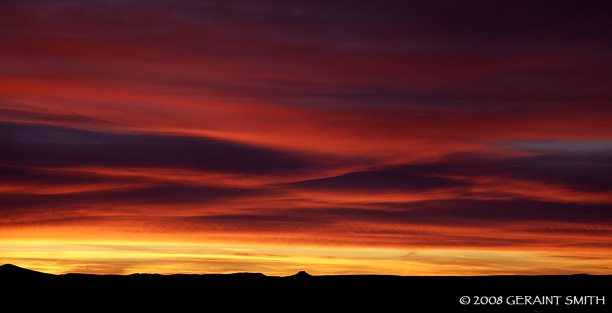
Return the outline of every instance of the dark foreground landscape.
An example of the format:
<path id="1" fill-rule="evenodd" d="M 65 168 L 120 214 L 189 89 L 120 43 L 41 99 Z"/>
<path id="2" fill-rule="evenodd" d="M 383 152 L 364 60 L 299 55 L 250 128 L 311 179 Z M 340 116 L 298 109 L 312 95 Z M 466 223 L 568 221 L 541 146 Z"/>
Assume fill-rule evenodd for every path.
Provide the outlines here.
<path id="1" fill-rule="evenodd" d="M 0 280 L 3 292 L 3 305 L 16 304 L 24 310 L 42 308 L 74 309 L 88 311 L 96 308 L 116 311 L 157 309 L 175 312 L 192 312 L 248 310 L 283 311 L 287 312 L 307 310 L 327 311 L 334 310 L 353 310 L 385 312 L 612 312 L 612 276 L 588 275 L 553 276 L 519 276 L 439 277 L 363 275 L 313 276 L 303 272 L 287 277 L 275 277 L 254 273 L 188 275 L 184 274 L 168 275 L 149 274 L 109 275 L 74 274 L 54 275 L 34 271 L 7 264 L 0 266 Z"/>

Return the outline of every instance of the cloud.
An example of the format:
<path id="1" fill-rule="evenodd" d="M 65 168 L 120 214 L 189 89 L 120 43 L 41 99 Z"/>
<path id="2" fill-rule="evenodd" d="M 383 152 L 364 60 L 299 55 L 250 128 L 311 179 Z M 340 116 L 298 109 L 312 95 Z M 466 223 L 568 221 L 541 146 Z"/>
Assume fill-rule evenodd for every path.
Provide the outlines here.
<path id="1" fill-rule="evenodd" d="M 0 114 L 3 121 L 8 122 L 18 122 L 41 123 L 49 123 L 88 126 L 95 126 L 99 125 L 104 126 L 110 126 L 115 125 L 115 123 L 103 120 L 76 114 L 59 114 L 45 113 L 33 111 L 15 109 L 9 108 L 5 109 L 0 107 Z M 5 105 L 0 105 L 1 106 L 7 106 Z"/>
<path id="2" fill-rule="evenodd" d="M 0 123 L 1 132 L 0 141 L 4 149 L 0 156 L 1 161 L 10 164 L 49 166 L 81 166 L 86 165 L 99 166 L 183 168 L 220 172 L 260 175 L 306 170 L 313 163 L 298 155 L 211 138 L 201 138 L 176 136 L 102 133 L 58 127 L 8 123 Z"/>
<path id="3" fill-rule="evenodd" d="M 439 160 L 431 162 L 382 167 L 371 170 L 350 172 L 342 175 L 301 181 L 289 184 L 290 188 L 309 190 L 326 190 L 331 192 L 350 191 L 356 193 L 403 192 L 419 192 L 437 190 L 455 190 L 458 196 L 474 195 L 479 187 L 484 187 L 486 180 L 490 184 L 496 180 L 501 185 L 498 193 L 511 195 L 517 186 L 538 184 L 542 186 L 549 186 L 550 190 L 564 188 L 568 191 L 597 193 L 612 189 L 609 178 L 612 174 L 612 167 L 609 161 L 612 157 L 612 150 L 601 149 L 600 145 L 585 145 L 571 145 L 579 150 L 565 151 L 546 150 L 524 156 L 526 152 L 507 153 L 499 152 L 490 154 L 478 152 L 452 153 L 444 156 Z M 503 190 L 503 184 L 507 185 L 509 189 Z"/>
<path id="4" fill-rule="evenodd" d="M 589 151 L 561 152 L 541 156 L 521 158 L 508 162 L 506 171 L 515 175 L 523 179 L 534 181 L 539 181 L 552 184 L 560 184 L 575 190 L 598 192 L 603 192 L 612 190 L 612 165 L 610 161 L 612 158 L 612 150 L 606 151 Z"/>
<path id="5" fill-rule="evenodd" d="M 302 181 L 290 184 L 291 186 L 299 188 L 332 191 L 375 192 L 391 192 L 398 191 L 415 192 L 446 188 L 461 187 L 465 187 L 469 183 L 462 181 L 449 178 L 431 176 L 422 170 L 421 166 L 415 166 L 410 165 L 406 166 L 396 167 L 382 169 L 349 173 L 338 176 Z"/>
<path id="6" fill-rule="evenodd" d="M 58 186 L 63 186 L 79 184 L 98 183 L 117 183 L 121 181 L 127 181 L 136 182 L 136 180 L 128 178 L 119 179 L 115 177 L 91 174 L 91 173 L 60 171 L 53 171 L 14 166 L 0 166 L 0 183 L 16 185 L 21 184 L 44 185 L 48 187 L 53 185 Z"/>
<path id="7" fill-rule="evenodd" d="M 156 185 L 149 187 L 142 187 L 106 189 L 91 191 L 58 193 L 54 194 L 32 194 L 22 193 L 4 194 L 0 196 L 4 207 L 4 215 L 8 216 L 13 213 L 20 214 L 29 214 L 33 212 L 67 212 L 79 214 L 79 210 L 83 208 L 82 214 L 101 214 L 105 212 L 116 214 L 140 214 L 142 208 L 151 208 L 152 215 L 155 208 L 166 207 L 169 213 L 174 212 L 181 214 L 180 212 L 187 212 L 195 203 L 204 209 L 222 199 L 227 200 L 265 194 L 265 191 L 243 188 L 236 188 L 209 186 Z"/>
<path id="8" fill-rule="evenodd" d="M 612 215 L 607 208 L 608 204 L 590 204 L 550 202 L 520 199 L 508 200 L 489 200 L 455 199 L 453 200 L 433 200 L 404 203 L 372 204 L 370 208 L 346 207 L 312 209 L 307 211 L 297 211 L 301 214 L 313 217 L 320 216 L 331 221 L 353 221 L 389 224 L 412 225 L 448 226 L 476 227 L 487 225 L 509 225 L 534 222 L 548 222 L 597 224 L 604 225 L 612 221 Z"/>
<path id="9" fill-rule="evenodd" d="M 612 152 L 609 141 L 555 141 L 537 143 L 531 142 L 510 144 L 509 146 L 519 153 L 528 154 L 527 156 L 493 155 L 488 155 L 476 153 L 452 154 L 443 157 L 441 161 L 427 164 L 432 175 L 447 175 L 472 181 L 478 177 L 489 177 L 497 179 L 510 179 L 547 185 L 551 188 L 560 187 L 575 191 L 588 191 L 596 193 L 603 192 L 611 189 L 612 185 L 608 178 L 612 173 L 612 165 L 609 161 L 612 157 Z"/>

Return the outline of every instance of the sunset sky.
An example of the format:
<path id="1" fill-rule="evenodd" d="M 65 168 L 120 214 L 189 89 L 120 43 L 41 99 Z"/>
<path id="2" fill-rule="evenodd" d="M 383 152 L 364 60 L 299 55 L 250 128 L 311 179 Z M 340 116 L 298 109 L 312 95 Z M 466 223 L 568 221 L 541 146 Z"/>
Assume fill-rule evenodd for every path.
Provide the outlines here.
<path id="1" fill-rule="evenodd" d="M 612 18 L 612 5 L 606 1 L 434 1 L 318 1 L 4 0 L 0 2 L 0 262 L 52 273 L 211 273 L 254 272 L 284 276 L 304 270 L 312 274 L 477 275 L 506 274 L 612 274 Z"/>

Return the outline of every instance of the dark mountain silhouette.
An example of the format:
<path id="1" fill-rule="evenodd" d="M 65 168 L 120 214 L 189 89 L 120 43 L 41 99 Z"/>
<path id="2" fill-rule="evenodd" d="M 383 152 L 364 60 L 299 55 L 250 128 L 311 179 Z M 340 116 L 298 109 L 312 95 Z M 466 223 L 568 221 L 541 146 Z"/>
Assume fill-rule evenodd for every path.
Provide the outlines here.
<path id="1" fill-rule="evenodd" d="M 299 272 L 291 276 L 291 277 L 301 279 L 307 279 L 313 277 L 305 271 L 299 271 Z"/>
<path id="2" fill-rule="evenodd" d="M 5 264 L 0 266 L 0 277 L 4 277 L 4 278 L 13 276 L 18 277 L 27 277 L 25 278 L 37 277 L 50 276 L 51 274 L 44 273 L 28 269 L 23 268 L 12 264 Z"/>
<path id="3" fill-rule="evenodd" d="M 213 307 L 234 310 L 294 311 L 298 309 L 317 310 L 348 310 L 425 312 L 612 312 L 612 276 L 604 275 L 498 276 L 398 276 L 376 275 L 337 275 L 313 276 L 304 271 L 286 277 L 268 276 L 258 273 L 212 274 L 177 274 L 171 275 L 149 274 L 114 275 L 72 274 L 55 275 L 42 273 L 7 264 L 0 267 L 0 283 L 3 287 L 2 298 L 30 305 L 39 304 L 44 310 L 51 307 L 102 308 L 117 310 L 135 310 L 166 309 L 174 311 L 206 311 Z M 545 296 L 562 296 L 558 305 L 527 304 L 524 300 L 510 304 L 505 301 L 512 296 L 528 297 Z M 594 296 L 605 297 L 605 304 L 577 305 L 565 305 L 565 296 Z M 475 305 L 476 297 L 484 296 L 497 300 L 500 296 L 503 301 L 495 304 Z M 460 298 L 468 295 L 471 304 L 461 305 Z"/>

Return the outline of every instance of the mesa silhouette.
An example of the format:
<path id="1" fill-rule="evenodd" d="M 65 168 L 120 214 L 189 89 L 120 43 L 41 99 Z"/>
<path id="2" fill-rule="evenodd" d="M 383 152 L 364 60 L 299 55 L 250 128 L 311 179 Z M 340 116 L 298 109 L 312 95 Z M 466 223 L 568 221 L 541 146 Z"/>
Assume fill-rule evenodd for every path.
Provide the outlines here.
<path id="1" fill-rule="evenodd" d="M 269 276 L 259 273 L 209 274 L 173 274 L 169 275 L 153 274 L 103 275 L 74 273 L 57 275 L 34 271 L 9 264 L 0 266 L 0 282 L 11 291 L 4 296 L 29 294 L 50 303 L 59 299 L 69 299 L 68 303 L 87 303 L 131 305 L 141 309 L 145 306 L 154 308 L 158 305 L 181 305 L 186 307 L 206 305 L 213 303 L 228 305 L 232 307 L 271 309 L 278 306 L 284 307 L 290 303 L 292 308 L 326 309 L 360 309 L 369 308 L 379 310 L 403 308 L 418 308 L 436 311 L 446 309 L 456 312 L 570 312 L 606 312 L 611 308 L 610 304 L 595 306 L 512 306 L 505 304 L 490 306 L 461 305 L 459 299 L 463 296 L 489 296 L 544 295 L 591 295 L 608 296 L 606 301 L 612 301 L 612 275 L 594 275 L 492 276 L 403 276 L 381 275 L 330 275 L 314 276 L 302 271 L 290 276 Z"/>

